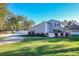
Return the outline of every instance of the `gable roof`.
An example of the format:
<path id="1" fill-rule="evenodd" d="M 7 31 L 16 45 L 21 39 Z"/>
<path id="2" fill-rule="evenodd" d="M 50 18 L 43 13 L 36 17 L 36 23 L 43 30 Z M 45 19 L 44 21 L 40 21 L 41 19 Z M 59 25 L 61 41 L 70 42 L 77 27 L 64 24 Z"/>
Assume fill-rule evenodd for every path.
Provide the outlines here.
<path id="1" fill-rule="evenodd" d="M 41 22 L 41 23 L 29 28 L 28 30 L 36 27 L 40 25 L 45 23 L 49 24 L 49 22 L 53 21 L 57 22 L 61 22 L 61 21 L 50 19 L 52 20 Z"/>
<path id="2" fill-rule="evenodd" d="M 47 22 L 53 21 L 57 22 L 61 22 L 62 21 L 52 19 Z"/>
<path id="3" fill-rule="evenodd" d="M 41 23 L 29 28 L 28 30 L 36 27 L 42 24 L 47 23 L 48 22 L 45 21 Z"/>

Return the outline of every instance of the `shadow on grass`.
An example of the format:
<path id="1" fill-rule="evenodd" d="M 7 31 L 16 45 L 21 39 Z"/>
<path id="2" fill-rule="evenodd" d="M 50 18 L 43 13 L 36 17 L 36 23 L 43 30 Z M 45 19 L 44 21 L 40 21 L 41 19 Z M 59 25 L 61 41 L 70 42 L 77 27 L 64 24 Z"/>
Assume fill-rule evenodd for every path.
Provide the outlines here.
<path id="1" fill-rule="evenodd" d="M 57 42 L 64 41 L 68 41 L 68 39 L 66 38 L 50 38 L 52 39 L 47 39 L 48 42 Z"/>
<path id="2" fill-rule="evenodd" d="M 21 49 L 17 50 L 11 51 L 0 53 L 0 56 L 37 56 L 48 55 L 53 54 L 54 55 L 60 53 L 64 53 L 68 52 L 79 51 L 79 47 L 75 48 L 65 48 L 67 49 L 63 48 L 66 47 L 62 45 L 58 45 L 50 47 L 49 45 L 43 45 L 45 46 L 33 47 L 25 47 Z M 56 49 L 56 48 L 60 48 L 61 49 Z"/>
<path id="3" fill-rule="evenodd" d="M 73 41 L 79 41 L 79 35 L 72 35 L 68 38 L 69 40 L 70 41 L 72 42 Z"/>

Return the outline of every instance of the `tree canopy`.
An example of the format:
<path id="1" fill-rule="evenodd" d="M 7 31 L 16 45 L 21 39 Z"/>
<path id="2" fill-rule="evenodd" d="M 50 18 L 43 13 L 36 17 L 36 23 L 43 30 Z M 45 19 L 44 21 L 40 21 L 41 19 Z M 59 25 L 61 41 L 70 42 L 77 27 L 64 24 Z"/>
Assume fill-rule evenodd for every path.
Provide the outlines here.
<path id="1" fill-rule="evenodd" d="M 34 25 L 36 23 L 32 20 L 29 20 L 28 18 L 23 15 L 17 15 L 11 12 L 10 11 L 7 7 L 7 4 L 3 3 L 0 3 L 0 30 L 4 30 L 8 31 L 6 30 L 12 31 L 13 34 L 13 31 L 20 30 L 26 30 L 30 27 Z"/>

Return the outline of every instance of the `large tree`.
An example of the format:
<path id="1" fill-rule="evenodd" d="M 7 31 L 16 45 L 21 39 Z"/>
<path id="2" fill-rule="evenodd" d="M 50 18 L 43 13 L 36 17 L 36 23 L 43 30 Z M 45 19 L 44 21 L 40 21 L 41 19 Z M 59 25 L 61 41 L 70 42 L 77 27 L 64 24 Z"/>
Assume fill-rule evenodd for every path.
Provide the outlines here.
<path id="1" fill-rule="evenodd" d="M 70 20 L 67 25 L 68 26 L 74 24 L 76 24 L 78 22 L 74 20 Z"/>
<path id="2" fill-rule="evenodd" d="M 28 29 L 34 25 L 35 25 L 35 22 L 32 20 L 25 20 L 23 23 L 23 30 L 27 30 Z"/>
<path id="3" fill-rule="evenodd" d="M 11 15 L 6 18 L 6 23 L 5 21 L 6 25 L 6 30 L 8 30 L 12 31 L 12 33 L 16 30 L 26 30 L 30 27 L 34 25 L 35 23 L 33 20 L 29 20 L 25 17 L 20 15 L 9 14 Z"/>
<path id="4" fill-rule="evenodd" d="M 16 16 L 14 16 L 10 18 L 9 17 L 6 21 L 7 29 L 8 30 L 12 31 L 12 34 L 16 29 L 17 31 L 17 27 L 18 21 Z"/>
<path id="5" fill-rule="evenodd" d="M 35 24 L 33 20 L 28 20 L 27 17 L 21 16 L 23 15 L 18 15 L 14 14 L 7 9 L 7 4 L 3 3 L 0 3 L 0 30 L 6 30 L 6 31 L 8 30 L 12 31 L 13 34 L 13 31 L 17 30 L 21 30 L 19 29 L 24 30 L 25 30 L 29 28 L 30 27 Z"/>
<path id="6" fill-rule="evenodd" d="M 78 22 L 75 20 L 71 20 L 69 21 L 65 20 L 61 23 L 63 23 L 64 27 L 67 27 L 73 24 L 76 24 Z"/>
<path id="7" fill-rule="evenodd" d="M 36 24 L 35 23 L 33 20 L 29 20 L 28 18 L 24 16 L 18 15 L 17 18 L 19 22 L 18 23 L 18 29 L 22 30 L 26 30 L 30 27 Z"/>
<path id="8" fill-rule="evenodd" d="M 8 5 L 4 3 L 0 3 L 0 30 L 4 30 L 5 24 L 5 18 L 8 12 L 7 6 Z"/>
<path id="9" fill-rule="evenodd" d="M 65 28 L 68 24 L 68 21 L 66 20 L 65 19 L 62 23 L 64 26 Z"/>
<path id="10" fill-rule="evenodd" d="M 24 27 L 22 26 L 25 19 L 28 19 L 26 18 L 22 15 L 17 15 L 18 24 L 17 27 L 18 25 L 17 29 L 20 30 Z"/>

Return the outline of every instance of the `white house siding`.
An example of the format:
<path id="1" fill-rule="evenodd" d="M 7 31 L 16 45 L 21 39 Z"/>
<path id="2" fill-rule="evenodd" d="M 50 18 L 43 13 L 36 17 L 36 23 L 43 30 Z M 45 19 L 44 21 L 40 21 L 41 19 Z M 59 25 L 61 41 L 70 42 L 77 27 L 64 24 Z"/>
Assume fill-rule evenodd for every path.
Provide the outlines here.
<path id="1" fill-rule="evenodd" d="M 39 24 L 32 28 L 27 31 L 29 32 L 34 31 L 35 34 L 39 33 L 43 33 L 46 34 L 47 32 L 47 24 L 48 23 L 44 22 L 40 24 Z"/>
<path id="2" fill-rule="evenodd" d="M 47 22 L 45 24 L 45 33 L 48 33 L 48 27 L 49 29 Z"/>
<path id="3" fill-rule="evenodd" d="M 47 23 L 47 33 L 50 33 L 51 29 L 51 27 L 49 23 Z"/>
<path id="4" fill-rule="evenodd" d="M 48 22 L 49 26 L 49 30 L 52 31 L 54 30 L 52 29 L 58 29 L 63 31 L 63 28 L 61 22 L 53 20 L 52 20 Z"/>

